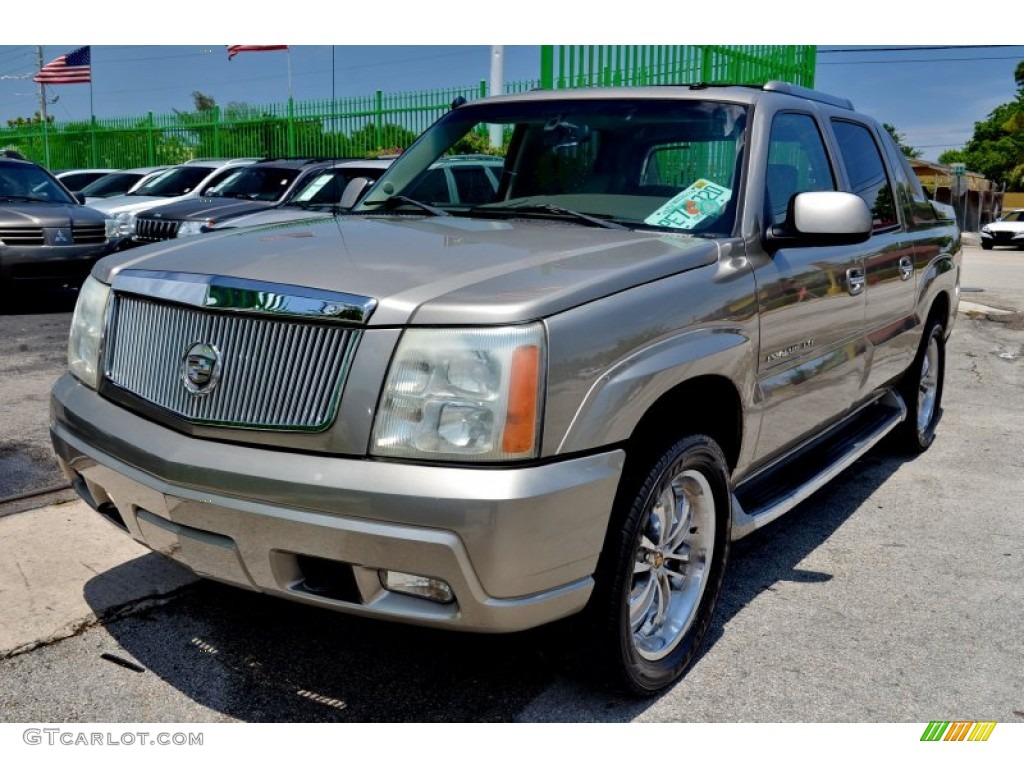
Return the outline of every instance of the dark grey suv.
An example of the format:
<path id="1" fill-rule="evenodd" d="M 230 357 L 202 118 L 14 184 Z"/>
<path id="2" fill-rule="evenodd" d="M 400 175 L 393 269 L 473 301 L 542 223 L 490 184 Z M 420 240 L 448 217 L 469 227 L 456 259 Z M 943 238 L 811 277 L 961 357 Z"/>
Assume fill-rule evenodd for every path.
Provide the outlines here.
<path id="1" fill-rule="evenodd" d="M 96 261 L 112 251 L 111 239 L 115 223 L 98 211 L 83 205 L 53 176 L 43 168 L 29 161 L 0 157 L 0 295 L 13 283 L 26 281 L 80 284 Z"/>

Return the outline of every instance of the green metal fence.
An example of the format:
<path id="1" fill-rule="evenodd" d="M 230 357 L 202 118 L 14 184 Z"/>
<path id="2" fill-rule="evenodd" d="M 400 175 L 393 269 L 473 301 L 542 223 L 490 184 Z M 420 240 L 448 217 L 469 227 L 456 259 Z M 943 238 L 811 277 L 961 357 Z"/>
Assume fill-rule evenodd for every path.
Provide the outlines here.
<path id="1" fill-rule="evenodd" d="M 816 46 L 726 46 L 696 45 L 692 46 L 543 46 L 541 56 L 541 88 L 556 88 L 658 85 L 678 83 L 698 83 L 762 84 L 773 79 L 783 80 L 806 87 L 814 87 Z"/>
<path id="2" fill-rule="evenodd" d="M 378 91 L 371 96 L 330 100 L 292 101 L 167 114 L 70 122 L 0 128 L 0 148 L 16 149 L 32 160 L 56 169 L 95 167 L 123 168 L 176 163 L 198 157 L 366 157 L 399 151 L 444 113 L 458 96 L 470 100 L 488 95 L 486 81 L 475 86 L 388 94 Z M 541 79 L 505 83 L 506 94 L 535 89 L 690 82 L 761 83 L 773 78 L 813 87 L 815 54 L 814 46 L 542 46 Z"/>

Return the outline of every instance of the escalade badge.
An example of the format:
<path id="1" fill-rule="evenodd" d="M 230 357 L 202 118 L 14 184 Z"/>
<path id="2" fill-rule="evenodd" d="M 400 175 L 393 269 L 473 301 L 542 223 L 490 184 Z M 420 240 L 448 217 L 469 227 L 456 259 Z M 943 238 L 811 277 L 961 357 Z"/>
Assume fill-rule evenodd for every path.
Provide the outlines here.
<path id="1" fill-rule="evenodd" d="M 183 362 L 182 379 L 186 388 L 192 393 L 199 395 L 207 394 L 213 390 L 219 379 L 221 363 L 221 357 L 219 351 L 212 345 L 204 343 L 196 343 L 189 347 L 185 354 Z"/>

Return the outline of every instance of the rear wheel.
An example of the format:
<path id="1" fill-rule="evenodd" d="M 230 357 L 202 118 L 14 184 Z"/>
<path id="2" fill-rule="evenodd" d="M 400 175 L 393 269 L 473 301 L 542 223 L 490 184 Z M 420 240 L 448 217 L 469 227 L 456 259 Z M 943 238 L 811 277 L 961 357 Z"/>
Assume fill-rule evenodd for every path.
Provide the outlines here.
<path id="1" fill-rule="evenodd" d="M 906 421 L 901 425 L 900 442 L 902 447 L 910 452 L 919 453 L 927 449 L 934 440 L 936 427 L 940 418 L 945 366 L 944 328 L 940 321 L 932 319 L 927 326 L 918 355 L 900 387 L 908 411 Z"/>
<path id="2" fill-rule="evenodd" d="M 726 460 L 716 442 L 704 435 L 684 437 L 651 461 L 639 481 L 620 495 L 616 517 L 622 524 L 609 535 L 595 596 L 601 603 L 593 607 L 606 613 L 599 634 L 606 658 L 618 671 L 620 679 L 631 693 L 653 694 L 679 679 L 692 662 L 709 627 L 725 571 L 731 522 L 731 501 Z"/>

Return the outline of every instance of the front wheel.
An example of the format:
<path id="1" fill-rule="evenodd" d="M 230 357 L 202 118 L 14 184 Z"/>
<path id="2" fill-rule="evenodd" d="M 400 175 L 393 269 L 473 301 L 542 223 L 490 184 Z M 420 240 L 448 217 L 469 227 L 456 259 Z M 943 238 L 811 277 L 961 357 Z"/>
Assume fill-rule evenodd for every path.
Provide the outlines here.
<path id="1" fill-rule="evenodd" d="M 945 366 L 945 352 L 944 327 L 938 320 L 932 320 L 927 327 L 916 359 L 907 373 L 901 386 L 901 391 L 908 410 L 906 421 L 901 426 L 900 442 L 905 449 L 913 453 L 920 453 L 926 450 L 934 440 L 936 427 L 940 418 Z"/>
<path id="2" fill-rule="evenodd" d="M 993 243 L 988 241 L 983 240 L 982 239 L 981 244 L 982 249 L 987 250 L 992 250 L 993 246 Z"/>
<path id="3" fill-rule="evenodd" d="M 708 436 L 696 435 L 681 439 L 652 461 L 636 487 L 624 489 L 615 518 L 622 525 L 610 534 L 602 571 L 597 575 L 602 587 L 596 594 L 605 603 L 606 619 L 602 632 L 605 648 L 627 689 L 639 694 L 653 694 L 679 679 L 692 662 L 709 627 L 724 575 L 731 528 L 731 497 L 726 460 L 717 444 Z"/>

